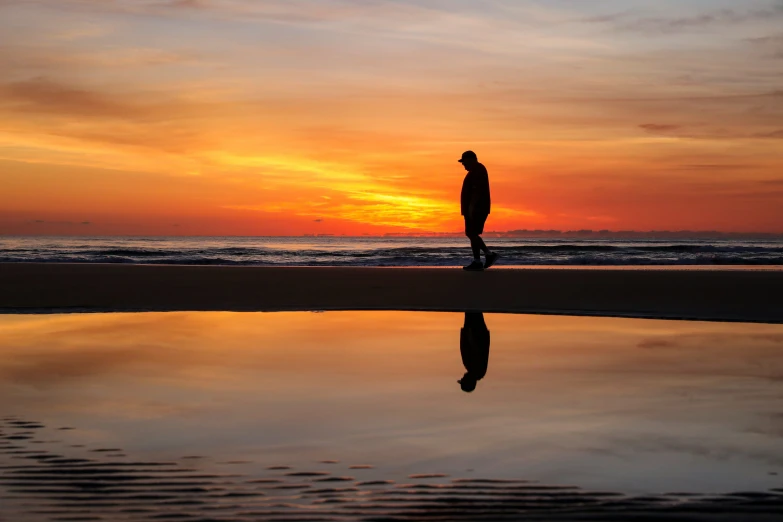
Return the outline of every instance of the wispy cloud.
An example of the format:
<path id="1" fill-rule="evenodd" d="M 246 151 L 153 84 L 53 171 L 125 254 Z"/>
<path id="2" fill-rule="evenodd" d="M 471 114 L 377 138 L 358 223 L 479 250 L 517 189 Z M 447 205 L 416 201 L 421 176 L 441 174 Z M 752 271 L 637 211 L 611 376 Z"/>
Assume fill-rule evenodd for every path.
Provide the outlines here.
<path id="1" fill-rule="evenodd" d="M 405 2 L 390 0 L 376 0 L 365 2 L 352 0 L 267 0 L 260 2 L 253 0 L 0 0 L 0 7 L 27 4 L 33 4 L 62 10 L 83 11 L 166 17 L 190 15 L 220 16 L 284 22 L 307 23 L 344 20 L 366 17 L 374 17 L 380 14 L 400 19 L 413 21 L 424 14 L 437 12 L 434 2 Z"/>
<path id="2" fill-rule="evenodd" d="M 639 127 L 649 132 L 654 133 L 667 133 L 681 129 L 683 127 L 680 125 L 664 124 L 640 124 Z"/>
<path id="3" fill-rule="evenodd" d="M 765 132 L 754 134 L 754 137 L 768 139 L 783 139 L 783 129 L 779 129 L 769 132 Z"/>
<path id="4" fill-rule="evenodd" d="M 611 14 L 588 17 L 584 20 L 590 23 L 607 24 L 615 30 L 656 34 L 666 34 L 718 26 L 734 25 L 758 20 L 783 19 L 783 2 L 778 1 L 765 7 L 752 7 L 741 9 L 735 9 L 723 8 L 692 14 L 657 16 L 649 16 L 631 11 L 627 11 Z M 687 3 L 683 3 L 683 7 L 687 7 Z"/>
<path id="5" fill-rule="evenodd" d="M 49 225 L 57 225 L 74 226 L 72 225 L 85 226 L 93 224 L 89 221 L 74 222 L 70 221 L 50 221 L 38 219 L 32 221 L 32 223 L 42 225 L 44 224 Z"/>
<path id="6" fill-rule="evenodd" d="M 44 78 L 38 78 L 27 81 L 11 83 L 0 86 L 0 95 L 4 104 L 12 110 L 23 112 L 40 112 L 50 114 L 68 114 L 89 117 L 143 118 L 147 111 L 144 107 L 133 104 L 125 103 L 102 93 L 86 89 L 72 87 Z"/>
<path id="7" fill-rule="evenodd" d="M 779 45 L 783 45 L 783 34 L 777 34 L 773 35 L 770 35 L 758 37 L 747 38 L 747 41 L 753 44 L 766 46 L 769 45 L 777 46 Z"/>
<path id="8" fill-rule="evenodd" d="M 51 74 L 56 72 L 63 73 L 71 71 L 75 68 L 87 71 L 98 69 L 109 70 L 113 68 L 123 69 L 183 64 L 196 61 L 196 57 L 180 52 L 149 48 L 131 48 L 108 51 L 83 51 L 65 52 L 55 46 L 16 46 L 8 45 L 0 48 L 0 64 L 8 71 L 33 74 L 40 72 Z"/>

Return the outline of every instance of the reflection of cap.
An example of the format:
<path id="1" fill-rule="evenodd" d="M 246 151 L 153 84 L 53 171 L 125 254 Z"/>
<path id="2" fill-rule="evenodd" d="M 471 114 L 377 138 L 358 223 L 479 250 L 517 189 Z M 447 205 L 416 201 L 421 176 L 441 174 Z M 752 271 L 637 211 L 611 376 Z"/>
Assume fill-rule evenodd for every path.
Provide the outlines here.
<path id="1" fill-rule="evenodd" d="M 461 159 L 457 162 L 463 163 L 467 160 L 477 161 L 477 155 L 472 151 L 467 151 L 463 153 Z"/>

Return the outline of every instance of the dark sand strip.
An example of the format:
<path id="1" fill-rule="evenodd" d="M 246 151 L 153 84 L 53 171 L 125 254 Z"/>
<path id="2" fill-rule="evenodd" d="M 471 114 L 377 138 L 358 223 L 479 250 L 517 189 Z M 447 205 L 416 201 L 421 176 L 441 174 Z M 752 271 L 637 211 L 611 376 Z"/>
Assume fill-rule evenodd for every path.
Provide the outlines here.
<path id="1" fill-rule="evenodd" d="M 468 273 L 458 269 L 289 267 L 239 267 L 55 264 L 0 264 L 0 312 L 135 311 L 284 311 L 307 310 L 401 310 L 509 312 L 623 316 L 732 321 L 783 322 L 783 271 L 519 269 Z"/>

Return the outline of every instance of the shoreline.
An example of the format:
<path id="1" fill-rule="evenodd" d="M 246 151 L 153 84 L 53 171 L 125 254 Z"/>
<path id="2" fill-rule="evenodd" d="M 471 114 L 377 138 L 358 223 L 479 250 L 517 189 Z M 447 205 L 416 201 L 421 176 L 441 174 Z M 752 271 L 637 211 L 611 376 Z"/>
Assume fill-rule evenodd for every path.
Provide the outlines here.
<path id="1" fill-rule="evenodd" d="M 74 266 L 178 267 L 187 268 L 199 267 L 210 268 L 242 268 L 275 269 L 375 269 L 400 270 L 461 270 L 463 265 L 373 265 L 291 264 L 236 264 L 160 263 L 125 262 L 57 261 L 0 261 L 0 269 L 5 265 Z M 601 265 L 555 264 L 506 265 L 506 264 L 492 266 L 492 271 L 524 270 L 581 271 L 651 271 L 722 272 L 783 272 L 783 264 L 779 265 L 715 264 L 711 265 L 699 264 L 627 264 L 621 265 L 605 264 Z"/>
<path id="2" fill-rule="evenodd" d="M 199 266 L 103 264 L 68 264 L 0 263 L 0 314 L 102 312 L 230 311 L 241 312 L 375 310 L 511 313 L 630 317 L 691 320 L 783 323 L 783 270 L 744 270 L 713 268 L 703 270 L 571 267 L 535 267 L 494 269 L 481 273 L 467 273 L 459 269 L 435 268 Z"/>

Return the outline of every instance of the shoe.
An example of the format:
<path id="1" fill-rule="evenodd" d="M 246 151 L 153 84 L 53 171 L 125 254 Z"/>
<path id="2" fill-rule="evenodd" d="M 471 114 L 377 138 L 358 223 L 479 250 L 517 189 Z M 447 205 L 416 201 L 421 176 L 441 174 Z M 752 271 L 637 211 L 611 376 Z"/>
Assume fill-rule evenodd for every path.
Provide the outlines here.
<path id="1" fill-rule="evenodd" d="M 477 261 L 474 261 L 470 264 L 462 268 L 465 270 L 468 271 L 482 271 L 484 270 L 484 266 L 481 262 L 476 260 Z"/>
<path id="2" fill-rule="evenodd" d="M 494 252 L 487 255 L 486 259 L 486 263 L 484 264 L 484 268 L 487 269 L 494 265 L 500 257 L 500 255 Z"/>

